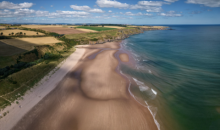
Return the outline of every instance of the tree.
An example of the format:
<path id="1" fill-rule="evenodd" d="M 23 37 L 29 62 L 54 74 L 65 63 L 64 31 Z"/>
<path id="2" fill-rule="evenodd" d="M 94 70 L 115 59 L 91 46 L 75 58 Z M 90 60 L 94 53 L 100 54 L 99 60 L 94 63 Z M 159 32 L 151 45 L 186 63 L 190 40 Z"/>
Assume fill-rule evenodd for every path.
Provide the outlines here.
<path id="1" fill-rule="evenodd" d="M 26 35 L 26 33 L 23 34 Z"/>
<path id="2" fill-rule="evenodd" d="M 20 32 L 20 35 L 22 35 L 22 32 Z"/>
<path id="3" fill-rule="evenodd" d="M 13 35 L 15 33 L 12 32 L 11 34 Z"/>
<path id="4" fill-rule="evenodd" d="M 9 37 L 11 35 L 9 32 Z"/>
<path id="5" fill-rule="evenodd" d="M 101 26 L 104 27 L 104 25 Z"/>
<path id="6" fill-rule="evenodd" d="M 1 32 L 1 35 L 3 35 L 3 32 Z"/>
<path id="7" fill-rule="evenodd" d="M 38 35 L 38 31 L 36 34 Z"/>

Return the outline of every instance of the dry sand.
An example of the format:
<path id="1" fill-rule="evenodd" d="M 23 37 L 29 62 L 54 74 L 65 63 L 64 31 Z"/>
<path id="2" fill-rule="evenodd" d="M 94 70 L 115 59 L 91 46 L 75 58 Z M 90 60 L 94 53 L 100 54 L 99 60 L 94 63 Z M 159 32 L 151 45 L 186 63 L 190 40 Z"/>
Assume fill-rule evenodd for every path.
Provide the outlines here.
<path id="1" fill-rule="evenodd" d="M 5 111 L 0 111 L 0 114 L 3 114 L 3 112 L 9 111 L 9 112 L 6 116 L 1 119 L 0 120 L 0 130 L 8 130 L 12 129 L 13 126 L 29 111 L 43 98 L 54 89 L 57 85 L 62 79 L 76 64 L 85 51 L 85 49 L 76 49 L 76 51 L 72 54 L 64 61 L 59 65 L 60 69 L 55 72 L 51 77 L 46 77 L 43 79 L 41 81 L 42 84 L 38 86 L 36 86 L 24 96 L 24 100 L 19 101 L 19 105 L 15 103 L 10 106 L 3 110 Z M 44 80 L 49 79 L 46 81 Z M 21 108 L 19 106 L 20 104 Z"/>
<path id="2" fill-rule="evenodd" d="M 115 42 L 111 42 L 99 45 L 89 45 L 85 46 L 86 52 L 75 67 L 70 70 L 69 72 L 57 86 L 57 87 L 42 100 L 18 122 L 12 130 L 155 130 L 157 129 L 152 116 L 148 109 L 137 102 L 133 98 L 128 91 L 129 84 L 128 80 L 116 71 L 120 62 L 114 56 L 117 51 L 118 54 L 119 43 Z M 126 55 L 120 58 L 126 61 Z M 51 87 L 51 85 L 47 83 L 46 87 Z M 51 79 L 60 80 L 61 78 L 57 79 L 53 78 Z M 83 48 L 83 46 L 79 46 L 79 48 Z"/>

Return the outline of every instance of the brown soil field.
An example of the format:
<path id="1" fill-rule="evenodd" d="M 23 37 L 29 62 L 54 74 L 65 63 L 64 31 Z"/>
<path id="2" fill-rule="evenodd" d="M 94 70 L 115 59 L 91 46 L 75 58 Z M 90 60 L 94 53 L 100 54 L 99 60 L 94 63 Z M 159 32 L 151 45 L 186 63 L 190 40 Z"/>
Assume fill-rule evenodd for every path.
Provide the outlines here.
<path id="1" fill-rule="evenodd" d="M 60 34 L 73 34 L 84 33 L 86 32 L 75 29 L 71 28 L 57 27 L 53 28 L 49 27 L 44 27 L 46 28 L 38 28 L 40 29 L 51 32 L 54 32 Z"/>
<path id="2" fill-rule="evenodd" d="M 0 30 L 1 29 L 5 28 L 5 26 L 0 26 Z"/>
<path id="3" fill-rule="evenodd" d="M 20 33 L 21 31 L 24 35 L 25 32 L 27 36 L 37 35 L 36 32 L 37 34 L 37 32 L 33 31 L 29 31 L 16 29 L 12 29 L 14 30 L 0 30 L 0 32 L 3 32 L 3 35 L 8 36 L 9 36 L 9 34 L 13 32 L 14 34 L 14 35 L 19 32 Z M 38 32 L 38 34 L 39 35 L 45 35 L 45 34 Z"/>
<path id="4" fill-rule="evenodd" d="M 34 46 L 41 45 L 47 45 L 61 42 L 63 41 L 60 41 L 53 37 L 40 37 L 36 38 L 22 38 L 10 39 L 6 39 L 0 40 L 0 56 L 10 56 L 21 53 L 27 51 L 33 50 L 34 48 Z"/>

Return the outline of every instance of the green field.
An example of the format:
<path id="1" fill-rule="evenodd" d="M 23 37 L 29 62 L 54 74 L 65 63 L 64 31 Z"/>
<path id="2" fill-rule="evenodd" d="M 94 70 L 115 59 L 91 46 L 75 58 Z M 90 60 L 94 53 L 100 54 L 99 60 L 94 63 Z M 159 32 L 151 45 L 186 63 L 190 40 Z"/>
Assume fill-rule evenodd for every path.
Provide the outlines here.
<path id="1" fill-rule="evenodd" d="M 108 30 L 110 31 L 96 32 L 90 33 L 74 34 L 66 34 L 65 37 L 69 39 L 76 39 L 87 40 L 98 39 L 96 40 L 104 38 L 117 36 L 118 30 Z"/>
<path id="2" fill-rule="evenodd" d="M 113 30 L 117 28 L 112 28 L 100 27 L 96 27 L 84 26 L 80 26 L 76 28 L 88 29 L 98 31 L 100 31 Z"/>

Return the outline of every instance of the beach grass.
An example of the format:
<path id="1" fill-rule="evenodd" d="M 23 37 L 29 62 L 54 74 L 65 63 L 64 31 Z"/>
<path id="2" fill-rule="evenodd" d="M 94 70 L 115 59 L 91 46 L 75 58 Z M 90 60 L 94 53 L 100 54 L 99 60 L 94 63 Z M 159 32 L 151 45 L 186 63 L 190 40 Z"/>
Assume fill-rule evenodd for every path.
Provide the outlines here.
<path id="1" fill-rule="evenodd" d="M 16 61 L 14 57 L 15 56 L 3 56 L 5 57 L 1 56 L 0 57 L 0 68 L 4 68 L 4 67 L 12 65 L 16 63 Z"/>
<path id="2" fill-rule="evenodd" d="M 0 81 L 0 109 L 2 109 L 4 108 L 11 103 L 17 100 L 21 100 L 23 95 L 29 90 L 45 76 L 51 71 L 61 62 L 65 59 L 76 50 L 75 49 L 74 47 L 70 49 L 65 51 L 61 54 L 61 58 L 48 59 L 43 62 L 28 68 L 22 70 L 7 77 L 8 78 L 2 79 Z"/>
<path id="3" fill-rule="evenodd" d="M 75 27 L 77 28 L 90 29 L 91 30 L 100 31 L 113 30 L 118 28 L 113 28 L 101 27 L 97 27 L 83 26 L 78 26 L 80 27 Z"/>

